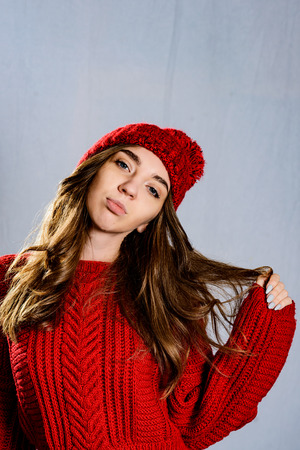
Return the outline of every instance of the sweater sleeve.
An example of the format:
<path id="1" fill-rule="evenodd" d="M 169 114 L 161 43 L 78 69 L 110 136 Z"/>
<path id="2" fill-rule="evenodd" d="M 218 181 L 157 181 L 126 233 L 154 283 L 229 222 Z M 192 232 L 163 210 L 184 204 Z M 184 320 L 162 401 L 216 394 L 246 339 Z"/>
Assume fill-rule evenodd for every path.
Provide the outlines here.
<path id="1" fill-rule="evenodd" d="M 0 446 L 1 450 L 29 450 L 35 448 L 27 439 L 19 423 L 18 416 L 18 405 L 16 392 L 10 364 L 10 360 L 7 339 L 0 329 Z M 8 289 L 8 282 L 4 280 L 5 274 L 8 267 L 13 260 L 14 255 L 6 255 L 1 257 L 0 258 L 0 301 L 4 298 Z"/>
<path id="2" fill-rule="evenodd" d="M 286 360 L 292 341 L 296 325 L 295 316 L 295 302 L 280 310 L 276 311 L 268 309 L 264 289 L 256 284 L 243 303 L 237 316 L 230 336 L 227 345 L 231 345 L 232 339 L 241 347 L 251 352 L 252 356 L 228 355 L 218 351 L 213 358 L 214 367 L 209 366 L 195 350 L 191 352 L 186 368 L 181 380 L 168 400 L 171 419 L 179 429 L 187 446 L 192 449 L 204 449 L 224 438 L 232 431 L 240 428 L 255 418 L 258 404 L 271 388 L 276 380 Z"/>

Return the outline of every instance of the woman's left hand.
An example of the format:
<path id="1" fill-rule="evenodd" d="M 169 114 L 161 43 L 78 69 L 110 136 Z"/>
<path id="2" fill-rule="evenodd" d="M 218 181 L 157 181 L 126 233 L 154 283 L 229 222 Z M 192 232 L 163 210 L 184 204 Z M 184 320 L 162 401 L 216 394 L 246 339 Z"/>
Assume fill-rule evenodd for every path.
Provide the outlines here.
<path id="1" fill-rule="evenodd" d="M 292 303 L 292 299 L 290 298 L 286 289 L 284 285 L 280 280 L 280 276 L 277 274 L 272 274 L 267 284 L 266 289 L 268 308 L 276 310 L 279 310 Z M 263 287 L 264 287 L 264 283 L 266 278 L 263 276 L 258 276 L 256 283 Z"/>

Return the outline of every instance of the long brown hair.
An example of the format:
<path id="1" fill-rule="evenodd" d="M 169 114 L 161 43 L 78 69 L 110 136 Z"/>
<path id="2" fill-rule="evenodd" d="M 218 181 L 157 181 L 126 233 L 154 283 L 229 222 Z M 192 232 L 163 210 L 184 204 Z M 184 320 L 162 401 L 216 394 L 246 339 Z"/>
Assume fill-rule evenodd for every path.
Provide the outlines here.
<path id="1" fill-rule="evenodd" d="M 161 211 L 143 233 L 131 232 L 123 241 L 117 258 L 110 266 L 107 284 L 113 280 L 113 290 L 123 313 L 131 324 L 139 333 L 158 362 L 161 372 L 165 374 L 164 397 L 168 396 L 175 387 L 183 371 L 191 346 L 195 346 L 207 360 L 207 349 L 212 345 L 226 353 L 244 353 L 238 346 L 227 347 L 222 341 L 219 331 L 220 325 L 230 327 L 245 295 L 259 275 L 270 275 L 273 270 L 267 266 L 252 270 L 237 267 L 209 259 L 193 249 L 173 207 L 170 192 Z M 39 228 L 39 233 L 32 245 L 25 244 L 7 271 L 6 277 L 10 279 L 10 287 L 0 307 L 0 320 L 3 330 L 13 341 L 17 341 L 18 333 L 23 326 L 52 326 L 59 317 L 63 296 L 67 291 L 87 239 L 91 221 L 86 206 L 86 199 L 89 187 L 99 168 L 123 146 L 116 146 L 94 155 L 77 167 L 72 174 L 60 183 L 56 196 L 49 206 Z M 210 320 L 215 337 L 210 336 L 207 332 L 207 325 Z M 216 297 L 216 288 L 223 297 L 223 301 Z M 226 308 L 227 303 L 231 305 L 230 313 Z"/>

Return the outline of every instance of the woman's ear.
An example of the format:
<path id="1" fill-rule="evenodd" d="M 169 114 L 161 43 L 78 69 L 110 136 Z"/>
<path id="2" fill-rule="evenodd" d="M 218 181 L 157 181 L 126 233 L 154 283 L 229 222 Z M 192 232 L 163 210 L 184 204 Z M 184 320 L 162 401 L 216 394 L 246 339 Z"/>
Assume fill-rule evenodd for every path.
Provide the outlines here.
<path id="1" fill-rule="evenodd" d="M 144 224 L 143 224 L 137 227 L 137 231 L 140 233 L 143 233 L 141 232 L 145 231 L 146 227 L 147 227 L 148 223 Z"/>

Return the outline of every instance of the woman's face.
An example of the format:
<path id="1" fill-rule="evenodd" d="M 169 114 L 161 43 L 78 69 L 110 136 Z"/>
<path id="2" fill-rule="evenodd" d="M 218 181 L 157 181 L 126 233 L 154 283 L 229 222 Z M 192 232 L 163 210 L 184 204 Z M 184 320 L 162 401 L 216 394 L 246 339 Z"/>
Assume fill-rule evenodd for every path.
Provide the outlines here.
<path id="1" fill-rule="evenodd" d="M 97 173 L 89 188 L 86 203 L 87 207 L 94 229 L 108 233 L 123 235 L 123 238 L 135 229 L 142 233 L 149 222 L 156 217 L 161 209 L 170 189 L 170 180 L 167 170 L 159 158 L 152 152 L 140 146 L 125 145 L 120 151 L 107 160 Z"/>

